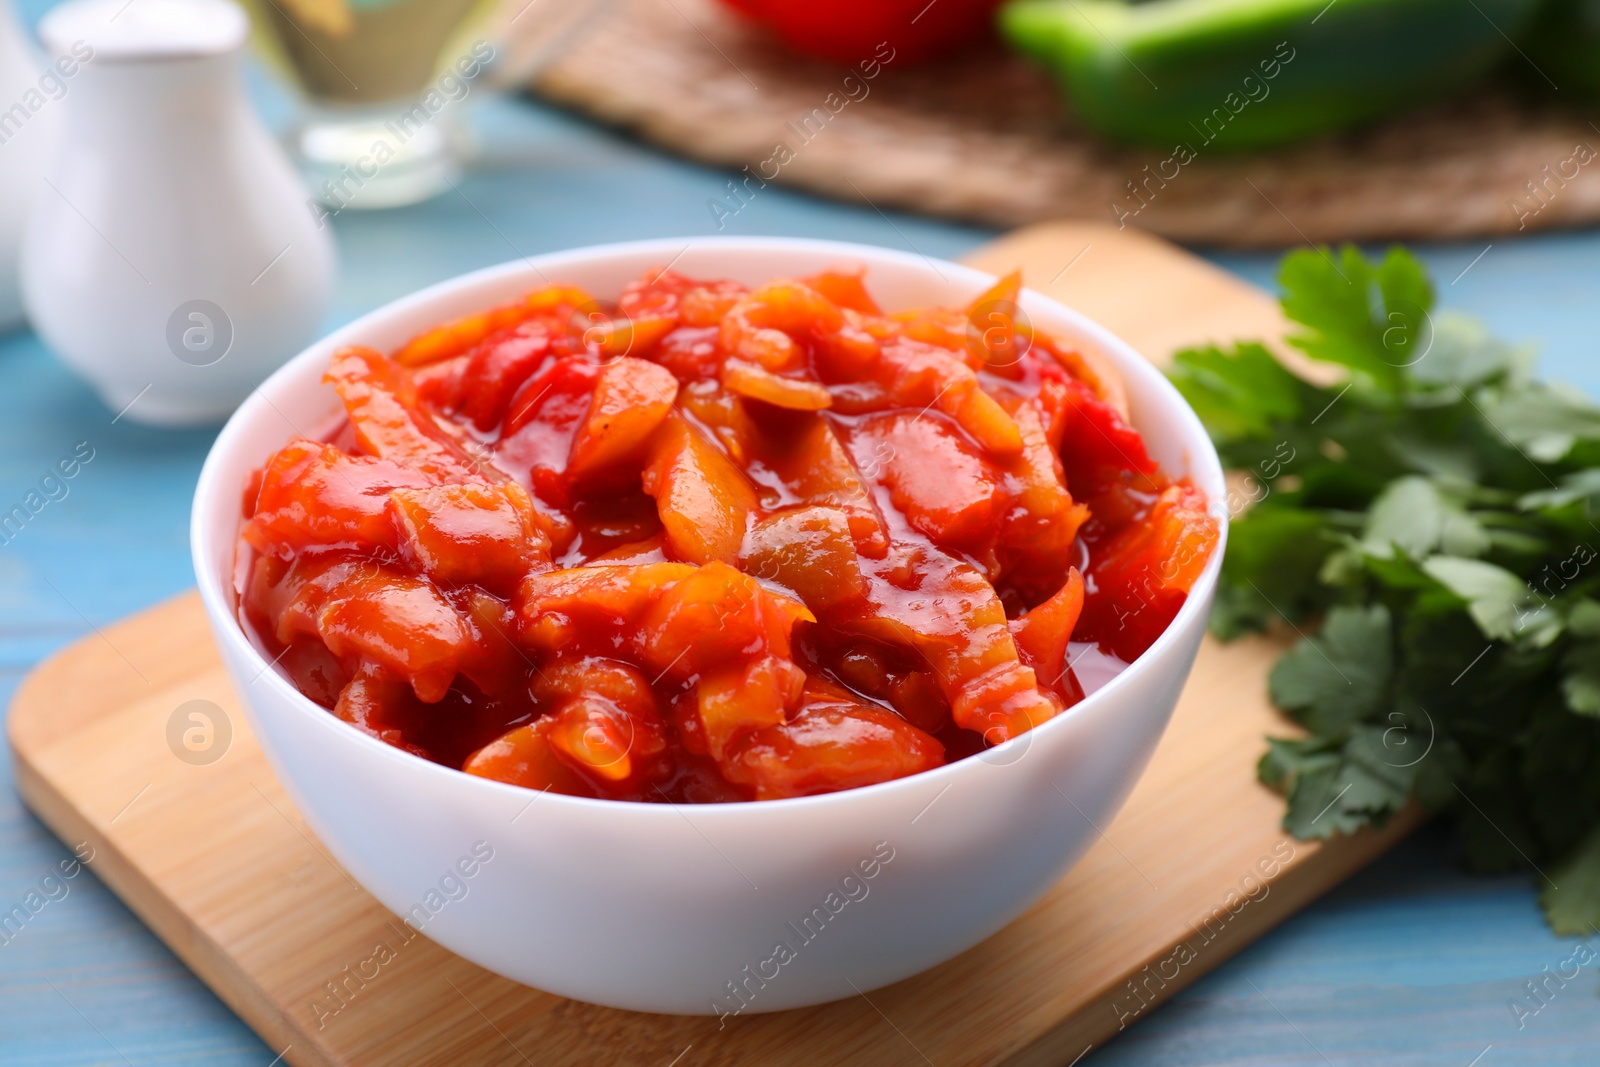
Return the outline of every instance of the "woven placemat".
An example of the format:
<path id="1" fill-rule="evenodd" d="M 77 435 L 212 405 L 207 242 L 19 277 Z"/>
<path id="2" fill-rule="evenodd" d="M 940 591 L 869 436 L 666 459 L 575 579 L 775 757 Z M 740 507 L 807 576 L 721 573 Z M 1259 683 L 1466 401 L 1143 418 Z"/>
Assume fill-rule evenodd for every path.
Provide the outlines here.
<path id="1" fill-rule="evenodd" d="M 850 70 L 798 59 L 711 0 L 626 0 L 534 82 L 539 95 L 688 156 L 847 200 L 1005 226 L 1063 217 L 1111 218 L 1182 241 L 1229 246 L 1276 246 L 1311 241 L 1476 237 L 1600 221 L 1600 132 L 1579 115 L 1499 88 L 1416 110 L 1371 129 L 1262 154 L 1197 156 L 1168 181 L 1144 180 L 1173 153 L 1119 149 L 1099 143 L 1073 122 L 1046 76 L 995 46 L 931 66 L 883 68 L 874 79 L 843 82 Z M 714 229 L 761 187 L 741 173 L 742 188 L 706 205 Z"/>

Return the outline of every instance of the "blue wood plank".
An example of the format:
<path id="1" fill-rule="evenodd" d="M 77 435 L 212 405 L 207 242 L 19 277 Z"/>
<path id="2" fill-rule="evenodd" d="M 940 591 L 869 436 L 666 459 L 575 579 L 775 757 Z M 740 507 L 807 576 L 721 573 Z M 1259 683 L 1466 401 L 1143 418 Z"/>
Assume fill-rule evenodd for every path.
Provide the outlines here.
<path id="1" fill-rule="evenodd" d="M 1477 879 L 1461 873 L 1443 834 L 1427 832 L 1405 845 L 1081 1062 L 1100 1065 L 1389 1064 L 1506 1065 L 1593 1064 L 1600 1021 L 1593 964 L 1521 1023 L 1508 1005 L 1543 968 L 1558 969 L 1573 947 L 1550 934 L 1539 917 L 1529 877 Z M 119 422 L 26 333 L 0 339 L 0 508 L 19 500 L 57 458 L 85 440 L 96 450 L 64 499 L 50 504 L 0 554 L 0 700 L 7 700 L 27 667 L 74 638 L 191 585 L 185 529 L 190 492 L 212 432 L 163 433 Z M 490 161 L 455 193 L 423 206 L 379 215 L 343 214 L 335 223 L 344 265 L 331 326 L 421 286 L 473 268 L 542 251 L 601 241 L 716 232 L 707 204 L 727 178 L 717 172 L 676 161 L 557 113 L 521 102 L 494 101 L 475 120 Z M 275 1057 L 88 873 L 0 947 L 0 1064 L 126 1063 L 132 1067 L 189 1063 L 266 1066 Z M 1510 336 L 1547 341 L 1547 372 L 1600 392 L 1600 370 L 1592 357 L 1593 291 L 1600 282 L 1600 236 L 1577 234 L 1499 242 L 1454 285 L 1449 284 L 1483 245 L 1426 247 L 1447 304 L 1482 314 Z M 992 235 L 987 231 L 829 202 L 769 187 L 724 232 L 832 236 L 954 257 Z M 0 776 L 0 911 L 22 900 L 68 854 L 15 800 L 7 754 Z M 1212 253 L 1217 263 L 1269 285 L 1276 256 Z"/>

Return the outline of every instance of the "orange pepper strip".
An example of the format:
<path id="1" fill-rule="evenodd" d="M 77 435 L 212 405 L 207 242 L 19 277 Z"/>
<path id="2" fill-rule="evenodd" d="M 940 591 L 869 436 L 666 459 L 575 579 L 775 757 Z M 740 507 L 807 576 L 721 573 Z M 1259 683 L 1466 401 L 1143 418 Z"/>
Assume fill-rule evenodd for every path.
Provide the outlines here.
<path id="1" fill-rule="evenodd" d="M 782 510 L 762 520 L 751 529 L 741 567 L 758 579 L 773 581 L 791 590 L 810 607 L 816 610 L 866 595 L 866 584 L 860 573 L 860 562 L 845 511 L 816 505 Z"/>
<path id="2" fill-rule="evenodd" d="M 417 367 L 463 354 L 493 334 L 516 326 L 536 316 L 566 313 L 583 315 L 596 313 L 599 305 L 584 291 L 572 286 L 551 286 L 530 293 L 520 300 L 456 319 L 423 332 L 401 346 L 394 354 L 394 362 L 405 367 Z M 580 327 L 593 325 L 586 317 L 579 323 Z"/>
<path id="3" fill-rule="evenodd" d="M 749 732 L 719 764 L 728 780 L 753 787 L 758 800 L 780 799 L 849 789 L 903 777 L 937 767 L 944 762 L 944 747 L 930 735 L 893 714 L 861 702 L 848 693 L 814 679 L 806 685 L 802 707 L 792 720 Z"/>
<path id="4" fill-rule="evenodd" d="M 425 758 L 430 758 L 428 753 L 417 745 L 405 742 L 403 726 L 403 711 L 410 696 L 406 682 L 375 663 L 363 663 L 340 692 L 333 711 L 336 716 L 372 737 Z"/>
<path id="5" fill-rule="evenodd" d="M 803 279 L 804 284 L 816 290 L 838 307 L 871 316 L 882 316 L 882 310 L 866 290 L 864 282 L 865 268 L 863 264 L 851 262 L 833 265 L 820 273 Z"/>
<path id="6" fill-rule="evenodd" d="M 838 629 L 911 650 L 925 659 L 951 705 L 955 725 L 980 733 L 993 745 L 1047 721 L 1062 709 L 1059 700 L 1039 689 L 1035 672 L 1021 662 L 1001 602 L 984 576 L 971 566 L 930 548 L 897 544 L 885 561 L 868 564 L 869 593 L 865 605 L 827 611 L 825 621 Z"/>
<path id="7" fill-rule="evenodd" d="M 782 376 L 754 363 L 738 357 L 729 357 L 723 364 L 722 381 L 728 389 L 743 396 L 791 410 L 814 411 L 826 409 L 832 405 L 832 396 L 822 384 L 808 379 Z"/>
<path id="8" fill-rule="evenodd" d="M 563 657 L 541 668 L 529 687 L 540 708 L 548 708 L 554 723 L 548 736 L 557 753 L 604 793 L 612 795 L 636 790 L 661 777 L 666 768 L 659 759 L 666 749 L 665 725 L 647 677 L 635 667 L 614 659 L 599 657 Z"/>
<path id="9" fill-rule="evenodd" d="M 549 737 L 558 724 L 553 718 L 546 717 L 510 731 L 468 757 L 462 769 L 467 773 L 533 789 L 583 797 L 595 797 L 599 792 L 588 780 L 559 756 Z"/>
<path id="10" fill-rule="evenodd" d="M 993 541 L 995 524 L 1002 518 L 1005 501 L 999 487 L 999 472 L 969 443 L 950 421 L 942 416 L 901 412 L 867 417 L 861 423 L 852 442 L 858 462 L 867 470 L 877 469 L 877 480 L 889 489 L 893 505 L 904 514 L 909 524 L 941 547 L 958 550 Z"/>
<path id="11" fill-rule="evenodd" d="M 643 491 L 655 498 L 671 554 L 692 563 L 735 562 L 745 536 L 749 518 L 758 501 L 747 475 L 701 432 L 676 413 L 668 418 L 658 435 L 655 456 L 643 475 Z"/>
<path id="12" fill-rule="evenodd" d="M 390 494 L 390 511 L 402 535 L 407 552 L 429 578 L 443 585 L 477 584 L 503 593 L 512 589 L 529 570 L 551 567 L 550 542 L 529 494 L 518 484 L 509 482 L 494 485 L 470 483 L 397 490 Z"/>
<path id="13" fill-rule="evenodd" d="M 769 652 L 786 660 L 790 654 L 790 633 L 795 622 L 816 620 L 811 611 L 798 601 L 766 589 L 754 578 L 726 564 L 715 562 L 696 568 L 652 603 L 638 625 L 643 641 L 644 656 L 651 669 L 669 677 L 686 678 Z"/>
<path id="14" fill-rule="evenodd" d="M 1050 685 L 1058 685 L 1066 670 L 1068 644 L 1084 605 L 1085 583 L 1077 567 L 1069 569 L 1067 581 L 1052 597 L 1028 611 L 1024 616 L 1010 622 L 1009 627 L 1025 662 Z"/>
<path id="15" fill-rule="evenodd" d="M 721 321 L 719 343 L 725 355 L 738 358 L 775 373 L 806 371 L 808 350 L 822 363 L 839 370 L 859 370 L 878 358 L 878 341 L 856 326 L 854 320 L 820 292 L 799 281 L 775 281 L 759 287 L 730 308 Z"/>
<path id="16" fill-rule="evenodd" d="M 531 318 L 532 314 L 524 302 L 501 306 L 430 329 L 410 340 L 394 353 L 394 362 L 407 367 L 419 367 L 465 353 L 493 334 L 517 326 Z"/>
<path id="17" fill-rule="evenodd" d="M 697 696 L 698 714 L 707 749 L 715 760 L 724 756 L 730 743 L 743 732 L 782 722 L 798 700 L 806 676 L 790 658 L 791 629 L 796 621 L 814 621 L 814 616 L 803 604 L 765 589 L 755 579 L 723 563 L 709 563 L 675 585 L 651 609 L 642 622 L 646 660 L 661 676 L 687 680 L 699 674 Z"/>
<path id="18" fill-rule="evenodd" d="M 367 662 L 408 681 L 419 699 L 430 704 L 441 700 L 464 665 L 482 660 L 483 636 L 425 579 L 409 576 L 370 560 L 325 561 L 314 557 L 298 560 L 294 567 L 308 576 L 302 580 L 292 571 L 284 589 L 293 595 L 276 615 L 276 638 L 285 645 L 301 634 L 319 637 L 334 655 L 347 662 Z"/>
<path id="19" fill-rule="evenodd" d="M 582 481 L 607 472 L 632 460 L 634 472 L 648 441 L 669 414 L 680 385 L 667 369 L 643 360 L 624 357 L 605 365 L 600 371 L 586 417 L 573 438 L 566 470 L 573 481 Z"/>
<path id="20" fill-rule="evenodd" d="M 638 656 L 638 620 L 674 583 L 696 572 L 695 566 L 672 562 L 636 565 L 588 566 L 531 575 L 522 582 L 513 601 L 522 643 L 536 652 L 555 653 L 577 642 L 581 634 L 595 636 L 597 647 L 624 648 Z"/>
<path id="21" fill-rule="evenodd" d="M 1084 611 L 1084 628 L 1087 636 L 1100 641 L 1123 660 L 1131 662 L 1165 631 L 1204 569 L 1221 535 L 1218 520 L 1210 513 L 1204 493 L 1189 484 L 1181 483 L 1164 488 L 1146 517 L 1121 530 L 1098 549 L 1088 572 L 1103 592 Z"/>
<path id="22" fill-rule="evenodd" d="M 335 353 L 323 381 L 331 383 L 342 400 L 361 447 L 369 453 L 414 469 L 437 483 L 484 480 L 475 463 L 458 442 L 450 440 L 416 408 L 414 393 L 404 371 L 372 348 L 351 345 Z"/>
<path id="23" fill-rule="evenodd" d="M 701 722 L 711 755 L 721 756 L 735 737 L 749 730 L 781 722 L 800 695 L 805 676 L 789 657 L 793 623 L 815 619 L 803 604 L 765 589 L 758 581 L 727 565 L 714 562 L 698 568 L 673 563 L 575 568 L 531 577 L 522 584 L 517 607 L 528 643 L 541 652 L 569 648 L 577 635 L 590 635 L 594 647 L 618 648 L 660 678 L 684 682 L 699 678 L 697 698 Z M 587 759 L 575 749 L 573 758 Z"/>
<path id="24" fill-rule="evenodd" d="M 903 340 L 883 346 L 878 374 L 897 405 L 925 410 L 934 408 L 952 417 L 984 448 L 994 456 L 1007 457 L 1020 453 L 1023 446 L 1021 435 L 1013 419 L 995 399 L 982 389 L 976 374 L 955 352 L 915 341 Z"/>
<path id="25" fill-rule="evenodd" d="M 697 707 L 708 753 L 720 763 L 726 759 L 731 744 L 744 733 L 785 723 L 789 710 L 798 703 L 806 678 L 802 669 L 787 659 L 767 655 L 744 663 L 736 662 L 703 676 L 697 687 Z"/>
<path id="26" fill-rule="evenodd" d="M 395 550 L 398 533 L 385 509 L 391 490 L 418 489 L 428 485 L 428 479 L 418 472 L 386 460 L 363 456 L 351 456 L 334 447 L 301 439 L 291 442 L 273 456 L 264 470 L 251 518 L 242 531 L 243 538 L 259 552 L 270 555 L 282 549 L 297 551 L 310 547 L 346 545 L 370 551 Z"/>
<path id="27" fill-rule="evenodd" d="M 846 514 L 851 533 L 861 555 L 882 559 L 889 545 L 884 521 L 870 487 L 828 420 L 820 415 L 799 421 L 787 439 L 774 440 L 770 435 L 760 435 L 760 457 L 799 499 L 811 504 L 838 508 Z M 868 458 L 875 462 L 883 457 L 875 455 Z"/>
<path id="28" fill-rule="evenodd" d="M 978 357 L 989 371 L 1010 378 L 1021 377 L 1021 360 L 1031 343 L 1031 331 L 1017 321 L 1020 315 L 1018 301 L 1022 287 L 1021 270 L 1015 270 L 999 280 L 970 304 L 966 310 L 968 325 L 968 350 Z"/>
<path id="29" fill-rule="evenodd" d="M 1041 348 L 1074 378 L 1085 383 L 1098 399 L 1115 409 L 1124 421 L 1130 420 L 1130 410 L 1125 385 L 1115 366 L 1106 356 L 1091 349 L 1080 350 L 1066 348 L 1042 333 L 1034 336 L 1034 346 Z"/>
<path id="30" fill-rule="evenodd" d="M 1005 550 L 1010 564 L 1005 575 L 1028 594 L 1029 601 L 1059 587 L 1073 553 L 1074 540 L 1090 513 L 1088 505 L 1075 501 L 1066 485 L 1061 462 L 1050 445 L 1036 399 L 1018 404 L 1013 416 L 1023 439 L 1023 451 L 1016 457 L 997 463 L 1007 504 L 999 524 L 997 543 Z"/>

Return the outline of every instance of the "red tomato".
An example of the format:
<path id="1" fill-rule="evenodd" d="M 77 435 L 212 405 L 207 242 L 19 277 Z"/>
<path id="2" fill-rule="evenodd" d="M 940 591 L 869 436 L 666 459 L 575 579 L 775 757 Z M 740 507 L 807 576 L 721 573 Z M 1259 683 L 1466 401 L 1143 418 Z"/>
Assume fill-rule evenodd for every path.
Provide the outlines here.
<path id="1" fill-rule="evenodd" d="M 961 46 L 990 37 L 997 0 L 810 0 L 723 0 L 727 5 L 770 27 L 787 44 L 805 54 L 858 68 L 869 77 L 870 64 L 908 64 L 952 52 Z"/>

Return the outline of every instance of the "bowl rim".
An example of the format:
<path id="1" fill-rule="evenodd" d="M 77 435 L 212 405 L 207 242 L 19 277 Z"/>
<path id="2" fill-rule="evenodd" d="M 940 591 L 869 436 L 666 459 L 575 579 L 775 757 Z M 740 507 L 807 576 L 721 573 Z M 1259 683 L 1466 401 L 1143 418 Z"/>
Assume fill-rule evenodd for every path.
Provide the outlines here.
<path id="1" fill-rule="evenodd" d="M 898 779 L 828 793 L 789 798 L 702 804 L 628 801 L 557 794 L 475 776 L 409 753 L 356 730 L 301 693 L 256 646 L 230 605 L 232 568 L 224 576 L 208 566 L 221 535 L 237 544 L 237 525 L 225 535 L 206 522 L 218 493 L 238 498 L 243 486 L 224 482 L 223 463 L 249 428 L 265 414 L 282 416 L 267 394 L 273 387 L 306 375 L 338 347 L 355 342 L 388 319 L 419 304 L 462 294 L 527 273 L 533 284 L 548 284 L 543 273 L 576 263 L 649 254 L 680 257 L 690 249 L 828 253 L 837 259 L 864 261 L 870 277 L 874 261 L 891 263 L 988 285 L 999 277 L 965 264 L 874 245 L 812 238 L 715 235 L 659 238 L 591 245 L 522 257 L 457 275 L 392 300 L 321 336 L 277 369 L 237 408 L 214 440 L 199 474 L 191 509 L 190 542 L 198 589 L 213 632 L 256 669 L 251 685 L 266 684 L 294 709 L 350 744 L 365 745 L 374 757 L 459 783 L 445 788 L 480 791 L 484 796 L 544 801 L 570 810 L 574 815 L 637 812 L 639 818 L 678 819 L 744 820 L 759 812 L 781 813 L 859 803 L 925 786 L 943 791 L 957 775 L 967 774 L 990 753 L 1015 755 L 997 765 L 1019 761 L 1032 743 L 1112 699 L 1136 677 L 1151 672 L 1211 600 L 1227 545 L 1229 521 L 1222 463 L 1197 414 L 1163 373 L 1122 339 L 1082 313 L 1038 291 L 1024 288 L 1021 303 L 1047 306 L 1054 317 L 1063 319 L 1113 361 L 1120 373 L 1147 377 L 1170 415 L 1176 417 L 1191 478 L 1209 483 L 1210 511 L 1219 520 L 1218 546 L 1177 614 L 1147 650 L 1102 687 L 1046 723 L 979 754 Z M 248 714 L 264 714 L 259 705 L 236 690 L 235 695 Z"/>

